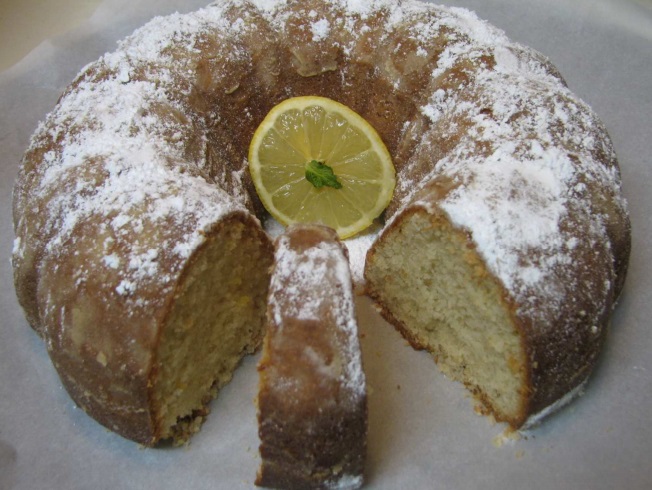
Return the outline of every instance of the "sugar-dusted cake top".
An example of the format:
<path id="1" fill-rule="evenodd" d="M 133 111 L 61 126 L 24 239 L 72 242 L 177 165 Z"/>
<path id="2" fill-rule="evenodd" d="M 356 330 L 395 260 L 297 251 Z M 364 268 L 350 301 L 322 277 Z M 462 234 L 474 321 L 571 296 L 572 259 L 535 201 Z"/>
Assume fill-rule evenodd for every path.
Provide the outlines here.
<path id="1" fill-rule="evenodd" d="M 275 264 L 269 293 L 268 310 L 270 337 L 270 351 L 281 356 L 295 356 L 292 365 L 272 365 L 278 376 L 272 379 L 278 389 L 289 390 L 295 394 L 307 390 L 306 394 L 309 398 L 315 396 L 311 387 L 320 385 L 323 376 L 324 386 L 340 385 L 340 397 L 351 397 L 353 402 L 365 395 L 365 379 L 363 371 L 355 312 L 353 287 L 347 254 L 342 244 L 332 230 L 316 225 L 293 225 L 276 240 Z"/>
<path id="2" fill-rule="evenodd" d="M 387 133 L 398 134 L 396 147 L 409 146 L 414 150 L 400 163 L 392 213 L 413 204 L 431 206 L 417 196 L 429 182 L 444 177 L 457 184 L 440 206 L 455 224 L 467 231 L 491 271 L 530 313 L 565 300 L 567 289 L 559 288 L 557 274 L 581 239 L 575 223 L 584 223 L 581 233 L 602 242 L 613 213 L 596 205 L 592 185 L 603 189 L 616 213 L 626 214 L 614 153 L 604 128 L 587 106 L 570 93 L 550 63 L 539 54 L 507 39 L 505 34 L 464 9 L 438 6 L 413 0 L 325 0 L 319 3 L 276 0 L 230 0 L 190 13 L 156 18 L 119 44 L 119 48 L 86 68 L 35 134 L 16 191 L 16 210 L 47 208 L 48 213 L 26 212 L 47 243 L 47 253 L 56 254 L 60 245 L 72 246 L 78 226 L 93 220 L 105 231 L 103 262 L 108 268 L 124 264 L 118 293 L 137 291 L 140 282 L 155 279 L 161 252 L 152 244 L 163 243 L 171 259 L 180 264 L 201 242 L 206 227 L 254 200 L 247 187 L 244 157 L 247 143 L 230 124 L 236 110 L 248 124 L 260 116 L 246 103 L 252 92 L 268 89 L 275 97 L 298 95 L 284 71 L 295 70 L 309 82 L 319 70 L 338 72 L 336 92 L 359 97 L 376 96 L 370 105 L 385 103 L 377 92 L 389 89 L 393 97 L 415 107 L 408 120 L 394 120 Z M 18 230 L 14 257 L 39 255 Z M 373 66 L 371 81 L 353 76 L 355 66 Z M 150 237 L 126 246 L 136 234 Z M 537 304 L 526 301 L 537 288 Z M 125 238 L 125 246 L 115 246 L 116 236 Z M 367 83 L 378 84 L 378 91 L 368 90 Z"/>

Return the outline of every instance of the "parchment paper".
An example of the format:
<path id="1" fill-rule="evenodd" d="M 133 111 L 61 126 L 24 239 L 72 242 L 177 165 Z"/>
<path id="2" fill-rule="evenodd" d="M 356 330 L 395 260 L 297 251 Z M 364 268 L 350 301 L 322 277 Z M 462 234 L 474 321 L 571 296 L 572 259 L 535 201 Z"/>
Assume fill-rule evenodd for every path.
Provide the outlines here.
<path id="1" fill-rule="evenodd" d="M 428 354 L 413 351 L 361 298 L 359 312 L 364 357 L 370 393 L 369 420 L 368 488 L 513 489 L 652 489 L 652 430 L 648 415 L 652 405 L 652 334 L 650 329 L 652 276 L 652 201 L 649 190 L 652 179 L 652 6 L 643 0 L 460 0 L 454 4 L 471 8 L 518 40 L 548 55 L 564 75 L 571 88 L 598 111 L 613 138 L 619 159 L 633 223 L 634 243 L 626 291 L 614 315 L 608 343 L 584 396 L 519 440 L 497 444 L 504 427 L 474 413 L 472 400 L 461 386 L 443 377 Z M 11 193 L 20 158 L 38 121 L 52 108 L 62 90 L 85 64 L 114 48 L 116 42 L 155 15 L 194 10 L 207 2 L 195 0 L 105 0 L 90 20 L 74 32 L 41 45 L 21 63 L 0 76 L 0 489 L 150 489 L 252 488 L 258 463 L 254 400 L 257 381 L 256 356 L 248 358 L 212 406 L 212 415 L 188 447 L 173 449 L 144 449 L 102 428 L 73 404 L 60 383 L 40 339 L 30 330 L 15 299 L 9 258 L 12 247 Z"/>

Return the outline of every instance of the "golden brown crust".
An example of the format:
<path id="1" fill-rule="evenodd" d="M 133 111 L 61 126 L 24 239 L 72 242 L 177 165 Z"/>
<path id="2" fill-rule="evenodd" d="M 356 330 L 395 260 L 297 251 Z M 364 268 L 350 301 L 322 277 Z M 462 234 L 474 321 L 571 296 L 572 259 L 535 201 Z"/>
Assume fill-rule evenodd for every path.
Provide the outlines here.
<path id="1" fill-rule="evenodd" d="M 260 379 L 258 405 L 261 465 L 256 484 L 276 488 L 357 488 L 362 482 L 366 449 L 367 415 L 366 392 L 354 312 L 352 286 L 345 250 L 334 230 L 316 225 L 293 225 L 277 240 L 276 261 L 270 288 L 268 307 L 268 326 L 259 367 Z M 305 278 L 308 270 L 313 270 L 312 277 Z"/>

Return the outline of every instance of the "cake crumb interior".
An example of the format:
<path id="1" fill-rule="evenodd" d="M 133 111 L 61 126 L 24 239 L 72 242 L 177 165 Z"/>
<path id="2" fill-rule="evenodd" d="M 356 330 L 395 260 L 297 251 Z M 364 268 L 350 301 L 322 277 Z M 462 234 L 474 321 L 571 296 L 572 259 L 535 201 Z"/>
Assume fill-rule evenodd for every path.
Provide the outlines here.
<path id="1" fill-rule="evenodd" d="M 257 233 L 252 233 L 239 221 L 224 223 L 216 233 L 212 235 L 197 253 L 182 282 L 172 310 L 164 327 L 157 354 L 155 383 L 152 391 L 154 402 L 159 409 L 158 430 L 162 439 L 170 439 L 177 444 L 183 443 L 198 430 L 208 410 L 207 404 L 217 395 L 218 390 L 232 379 L 233 372 L 243 356 L 256 350 L 262 338 L 271 258 L 265 255 Z"/>
<path id="2" fill-rule="evenodd" d="M 431 352 L 441 370 L 448 376 L 463 383 L 497 419 L 510 422 L 518 418 L 523 409 L 521 393 L 525 385 L 525 354 L 522 347 L 519 333 L 514 326 L 508 306 L 496 281 L 486 270 L 474 249 L 469 247 L 466 234 L 452 228 L 448 221 L 441 217 L 434 219 L 425 212 L 416 212 L 388 232 L 394 236 L 379 243 L 375 250 L 375 256 L 367 270 L 367 278 L 371 285 L 371 292 L 393 315 L 414 345 L 426 349 Z"/>

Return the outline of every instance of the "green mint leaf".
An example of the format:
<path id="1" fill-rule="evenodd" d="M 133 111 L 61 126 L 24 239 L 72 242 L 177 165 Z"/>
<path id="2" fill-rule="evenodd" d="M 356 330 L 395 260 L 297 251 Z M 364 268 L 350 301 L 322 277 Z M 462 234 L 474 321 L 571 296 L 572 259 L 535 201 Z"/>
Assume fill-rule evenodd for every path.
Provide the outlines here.
<path id="1" fill-rule="evenodd" d="M 308 181 L 317 188 L 320 188 L 326 186 L 338 189 L 342 188 L 342 184 L 337 179 L 331 167 L 315 160 L 313 160 L 307 164 L 306 169 L 305 176 Z"/>

